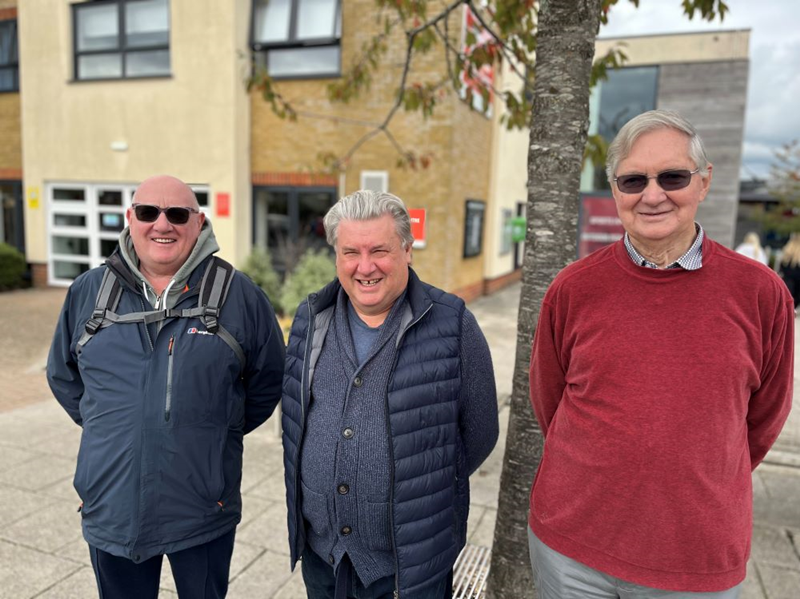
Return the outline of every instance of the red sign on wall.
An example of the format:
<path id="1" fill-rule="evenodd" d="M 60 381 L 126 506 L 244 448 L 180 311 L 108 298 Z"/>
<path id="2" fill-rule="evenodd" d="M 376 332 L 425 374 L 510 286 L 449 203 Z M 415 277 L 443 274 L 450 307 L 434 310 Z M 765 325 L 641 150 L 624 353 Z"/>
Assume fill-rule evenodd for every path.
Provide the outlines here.
<path id="1" fill-rule="evenodd" d="M 620 239 L 624 234 L 624 230 L 618 215 L 613 197 L 607 196 L 599 196 L 581 195 L 581 213 L 579 229 L 579 258 L 582 258 L 595 251 Z"/>
<path id="2" fill-rule="evenodd" d="M 426 244 L 426 209 L 409 209 L 409 213 L 411 222 L 411 232 L 414 239 L 413 248 L 423 248 Z"/>
<path id="3" fill-rule="evenodd" d="M 216 193 L 216 215 L 219 217 L 230 217 L 230 193 Z"/>

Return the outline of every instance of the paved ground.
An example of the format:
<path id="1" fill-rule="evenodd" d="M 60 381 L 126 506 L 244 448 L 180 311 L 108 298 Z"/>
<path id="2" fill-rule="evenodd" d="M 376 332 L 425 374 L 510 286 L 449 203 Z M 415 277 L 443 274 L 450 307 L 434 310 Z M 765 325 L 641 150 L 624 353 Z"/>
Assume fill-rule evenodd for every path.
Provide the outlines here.
<path id="1" fill-rule="evenodd" d="M 51 332 L 65 291 L 61 290 L 32 290 L 0 294 L 0 329 L 3 333 L 0 349 L 0 555 L 0 599 L 83 599 L 97 596 L 86 547 L 80 535 L 79 501 L 71 485 L 80 432 L 51 398 L 42 374 Z M 244 520 L 238 530 L 229 598 L 290 599 L 306 597 L 300 577 L 289 572 L 286 537 L 281 451 L 274 426 L 267 425 L 247 437 L 244 470 Z M 755 514 L 753 553 L 743 599 L 799 599 L 800 587 L 800 408 L 796 408 L 775 452 L 754 474 Z M 515 319 L 519 284 L 469 304 L 489 338 L 496 370 L 501 416 L 501 439 L 507 428 L 508 409 L 505 404 L 510 393 L 515 339 Z M 496 517 L 497 494 L 504 445 L 502 441 L 471 482 L 473 491 L 469 527 L 471 544 L 490 546 Z M 162 597 L 177 597 L 165 567 Z"/>

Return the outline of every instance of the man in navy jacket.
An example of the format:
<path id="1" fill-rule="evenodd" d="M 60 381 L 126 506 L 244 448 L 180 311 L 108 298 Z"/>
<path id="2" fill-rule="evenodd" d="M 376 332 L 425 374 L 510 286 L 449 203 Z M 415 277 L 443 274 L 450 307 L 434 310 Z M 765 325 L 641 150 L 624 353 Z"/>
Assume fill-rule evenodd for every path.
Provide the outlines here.
<path id="1" fill-rule="evenodd" d="M 465 542 L 469 497 L 468 478 L 490 453 L 498 437 L 497 399 L 489 347 L 475 319 L 461 299 L 421 282 L 410 267 L 412 242 L 409 214 L 401 200 L 387 193 L 360 191 L 341 199 L 324 218 L 327 240 L 336 250 L 337 279 L 299 305 L 290 336 L 283 390 L 284 457 L 287 489 L 289 536 L 292 566 L 302 557 L 302 571 L 309 598 L 438 599 L 451 596 L 452 566 Z"/>
<path id="2" fill-rule="evenodd" d="M 159 176 L 146 180 L 137 189 L 127 216 L 130 226 L 121 233 L 119 249 L 103 265 L 78 277 L 68 292 L 51 347 L 46 374 L 53 393 L 72 419 L 83 428 L 74 485 L 82 501 L 83 532 L 90 549 L 100 597 L 147 599 L 157 597 L 163 554 L 168 555 L 180 598 L 216 598 L 225 597 L 236 526 L 240 520 L 243 436 L 265 422 L 279 401 L 284 357 L 284 340 L 266 295 L 246 277 L 213 257 L 219 247 L 191 189 L 173 177 Z M 198 310 L 207 283 L 211 300 Z M 104 281 L 116 281 L 121 292 L 115 302 L 116 290 Z M 214 301 L 220 312 L 208 309 Z"/>

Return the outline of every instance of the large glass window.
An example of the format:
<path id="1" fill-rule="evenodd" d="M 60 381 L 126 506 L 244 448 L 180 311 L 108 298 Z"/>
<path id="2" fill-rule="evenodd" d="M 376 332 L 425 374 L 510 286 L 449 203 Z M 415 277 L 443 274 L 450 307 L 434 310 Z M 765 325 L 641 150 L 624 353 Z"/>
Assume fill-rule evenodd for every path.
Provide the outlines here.
<path id="1" fill-rule="evenodd" d="M 254 0 L 252 37 L 257 63 L 265 68 L 271 77 L 318 77 L 339 75 L 340 61 L 341 13 L 339 0 Z"/>
<path id="2" fill-rule="evenodd" d="M 608 79 L 600 82 L 598 88 L 599 102 L 592 117 L 593 121 L 590 132 L 599 134 L 607 143 L 611 142 L 622 127 L 634 116 L 656 108 L 658 67 L 654 66 L 615 69 L 608 72 Z M 609 187 L 604 169 L 597 169 L 594 174 L 593 189 L 606 191 Z"/>
<path id="3" fill-rule="evenodd" d="M 259 187 L 254 189 L 254 235 L 255 245 L 268 250 L 277 271 L 283 273 L 291 271 L 303 253 L 309 249 L 328 248 L 322 221 L 325 214 L 336 201 L 336 190 L 332 188 L 281 188 Z"/>
<path id="4" fill-rule="evenodd" d="M 170 74 L 169 25 L 169 9 L 168 0 L 101 0 L 96 2 L 73 4 L 74 48 L 74 67 L 75 79 L 88 80 L 164 76 Z"/>
<path id="5" fill-rule="evenodd" d="M 19 90 L 19 75 L 17 33 L 17 21 L 14 19 L 10 20 L 0 21 L 0 92 L 10 92 Z"/>

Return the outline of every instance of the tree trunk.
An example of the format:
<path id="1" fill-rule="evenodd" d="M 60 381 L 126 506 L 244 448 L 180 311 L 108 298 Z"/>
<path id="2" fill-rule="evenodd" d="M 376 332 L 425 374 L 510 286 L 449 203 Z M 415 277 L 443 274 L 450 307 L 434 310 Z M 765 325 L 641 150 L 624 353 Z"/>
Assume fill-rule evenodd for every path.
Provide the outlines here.
<path id="1" fill-rule="evenodd" d="M 528 162 L 527 230 L 517 334 L 517 343 L 508 435 L 501 478 L 498 511 L 487 592 L 487 599 L 519 599 L 535 597 L 528 554 L 527 525 L 530 486 L 542 455 L 543 438 L 530 406 L 528 376 L 532 340 L 544 294 L 554 276 L 576 256 L 579 188 L 583 153 L 587 135 L 589 115 L 590 76 L 602 0 L 542 0 L 539 12 L 533 109 Z"/>

